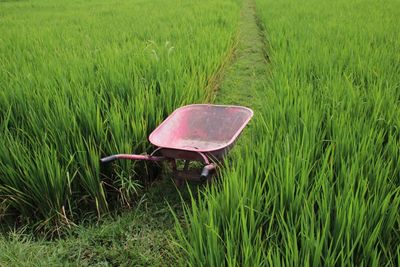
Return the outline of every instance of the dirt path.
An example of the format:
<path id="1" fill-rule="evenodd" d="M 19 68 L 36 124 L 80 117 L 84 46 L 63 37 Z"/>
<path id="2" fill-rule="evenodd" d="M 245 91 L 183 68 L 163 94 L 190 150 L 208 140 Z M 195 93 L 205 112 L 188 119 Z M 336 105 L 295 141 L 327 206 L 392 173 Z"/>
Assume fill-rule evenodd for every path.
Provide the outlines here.
<path id="1" fill-rule="evenodd" d="M 223 104 L 242 105 L 250 107 L 256 110 L 259 105 L 262 105 L 262 100 L 257 97 L 258 91 L 262 90 L 266 75 L 267 69 L 267 60 L 265 56 L 265 46 L 263 32 L 258 26 L 254 0 L 244 0 L 241 15 L 241 20 L 239 23 L 239 42 L 233 62 L 227 69 L 223 77 L 222 83 L 219 89 L 216 93 L 216 98 L 215 103 Z"/>

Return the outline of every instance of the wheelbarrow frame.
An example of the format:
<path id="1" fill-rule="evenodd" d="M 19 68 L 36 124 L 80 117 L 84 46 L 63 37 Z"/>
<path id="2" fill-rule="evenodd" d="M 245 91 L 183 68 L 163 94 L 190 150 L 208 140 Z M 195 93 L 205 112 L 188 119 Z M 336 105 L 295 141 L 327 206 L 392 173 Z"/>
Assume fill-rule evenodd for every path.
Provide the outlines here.
<path id="1" fill-rule="evenodd" d="M 207 180 L 215 170 L 223 158 L 232 147 L 242 131 L 251 119 L 253 115 L 253 111 L 249 108 L 238 106 L 224 105 L 194 104 L 192 105 L 188 105 L 177 109 L 156 128 L 149 136 L 149 141 L 157 148 L 149 155 L 125 154 L 118 154 L 105 157 L 100 160 L 103 165 L 119 159 L 138 161 L 149 161 L 156 162 L 167 161 L 171 164 L 176 185 L 181 183 L 182 180 L 202 181 L 202 182 Z M 226 108 L 239 109 L 247 111 L 248 115 L 242 124 L 232 136 L 230 140 L 223 145 L 216 146 L 211 149 L 199 149 L 187 147 L 177 147 L 172 145 L 162 146 L 157 141 L 155 137 L 160 134 L 161 129 L 177 114 L 185 109 L 194 108 L 221 108 Z M 203 164 L 203 168 L 198 170 L 189 170 L 189 165 L 192 160 Z M 178 171 L 177 160 L 184 160 L 184 165 L 182 169 Z"/>

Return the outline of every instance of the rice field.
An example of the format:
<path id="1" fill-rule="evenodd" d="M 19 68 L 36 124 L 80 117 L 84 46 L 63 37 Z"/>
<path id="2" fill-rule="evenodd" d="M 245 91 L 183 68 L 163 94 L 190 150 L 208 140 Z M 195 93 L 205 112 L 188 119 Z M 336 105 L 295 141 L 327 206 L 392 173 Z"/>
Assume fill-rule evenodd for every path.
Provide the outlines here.
<path id="1" fill-rule="evenodd" d="M 223 262 L 229 266 L 397 266 L 400 262 L 400 88 L 400 1 L 379 2 L 366 0 L 354 1 L 293 1 L 257 0 L 256 9 L 267 48 L 269 67 L 265 72 L 264 82 L 259 86 L 257 98 L 263 101 L 251 126 L 248 140 L 236 151 L 224 172 L 221 185 L 210 189 L 186 208 L 186 225 L 177 227 L 178 237 L 177 244 L 186 256 L 182 262 L 188 261 L 190 266 L 216 266 Z"/>
<path id="2" fill-rule="evenodd" d="M 99 157 L 117 152 L 125 153 L 150 151 L 146 137 L 174 108 L 191 103 L 230 103 L 251 106 L 255 111 L 255 116 L 236 147 L 230 154 L 216 182 L 193 193 L 191 201 L 182 203 L 184 210 L 183 218 L 176 213 L 175 234 L 168 238 L 174 246 L 176 265 L 205 266 L 398 266 L 400 262 L 400 17 L 400 2 L 396 0 L 379 1 L 365 0 L 304 1 L 286 0 L 214 0 L 198 1 L 180 0 L 156 1 L 100 0 L 67 2 L 43 0 L 31 1 L 0 1 L 0 219 L 13 218 L 19 225 L 34 224 L 36 229 L 53 229 L 79 222 L 80 218 L 93 214 L 99 217 L 112 210 L 131 205 L 140 194 L 143 169 L 126 161 L 111 182 L 100 177 Z M 215 99 L 215 91 L 221 71 L 231 76 L 232 92 L 222 86 L 222 94 Z M 248 29 L 242 25 L 252 15 L 258 31 L 240 43 Z M 262 55 L 256 60 L 249 54 L 262 45 Z M 232 60 L 235 49 L 244 51 Z M 238 90 L 251 95 L 246 99 Z"/>
<path id="3" fill-rule="evenodd" d="M 111 185 L 99 177 L 99 160 L 101 156 L 119 152 L 142 153 L 150 148 L 146 138 L 149 132 L 174 109 L 187 103 L 204 102 L 211 98 L 213 76 L 220 69 L 234 44 L 239 7 L 235 1 L 144 1 L 57 1 L 40 0 L 0 2 L 0 163 L 0 216 L 17 215 L 23 221 L 32 220 L 40 223 L 39 227 L 63 225 L 75 220 L 78 213 L 90 211 L 100 215 L 108 211 L 111 203 L 128 204 L 138 191 L 134 166 L 126 162 Z"/>

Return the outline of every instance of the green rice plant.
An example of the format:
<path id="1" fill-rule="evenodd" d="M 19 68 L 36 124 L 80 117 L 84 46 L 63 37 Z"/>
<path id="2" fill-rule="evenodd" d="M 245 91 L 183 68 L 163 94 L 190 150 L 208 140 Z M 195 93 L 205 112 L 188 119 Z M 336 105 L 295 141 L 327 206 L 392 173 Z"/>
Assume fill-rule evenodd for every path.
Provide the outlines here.
<path id="1" fill-rule="evenodd" d="M 99 159 L 103 156 L 115 153 L 142 153 L 151 149 L 146 139 L 148 135 L 168 114 L 181 105 L 205 101 L 210 95 L 208 88 L 214 74 L 231 51 L 235 38 L 240 4 L 236 1 L 165 1 L 112 1 L 96 0 L 91 2 L 76 0 L 67 2 L 40 0 L 35 2 L 13 1 L 0 3 L 0 137 L 0 210 L 4 214 L 18 215 L 21 222 L 29 221 L 58 226 L 69 223 L 83 213 L 90 211 L 100 216 L 108 211 L 117 202 L 125 205 L 130 203 L 138 188 L 135 164 L 123 163 L 120 171 L 110 183 L 100 176 Z"/>
<path id="2" fill-rule="evenodd" d="M 204 194 L 186 207 L 185 224 L 176 224 L 178 252 L 184 255 L 189 266 L 212 266 L 217 265 L 240 266 L 395 266 L 399 263 L 400 225 L 400 179 L 400 108 L 400 53 L 399 1 L 378 2 L 369 0 L 345 1 L 295 1 L 291 0 L 281 1 L 259 0 L 256 6 L 259 21 L 264 25 L 269 63 L 258 89 L 259 95 L 255 96 L 256 115 L 239 147 L 232 154 L 223 171 L 221 183 L 205 190 Z"/>

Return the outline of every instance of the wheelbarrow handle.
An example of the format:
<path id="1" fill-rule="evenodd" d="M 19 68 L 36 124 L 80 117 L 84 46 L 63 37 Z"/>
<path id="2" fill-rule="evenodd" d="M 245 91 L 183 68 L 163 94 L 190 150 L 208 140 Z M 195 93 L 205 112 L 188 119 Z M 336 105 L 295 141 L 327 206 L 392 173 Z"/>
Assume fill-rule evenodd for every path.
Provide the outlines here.
<path id="1" fill-rule="evenodd" d="M 161 161 L 166 160 L 166 158 L 161 156 L 144 155 L 126 154 L 115 154 L 117 155 L 113 155 L 106 157 L 100 159 L 101 163 L 108 163 L 118 159 L 136 160 L 153 161 Z"/>
<path id="2" fill-rule="evenodd" d="M 200 178 L 201 181 L 205 181 L 208 177 L 211 172 L 215 170 L 216 166 L 216 164 L 212 163 L 210 164 L 209 164 L 205 166 L 204 167 L 201 173 Z"/>

